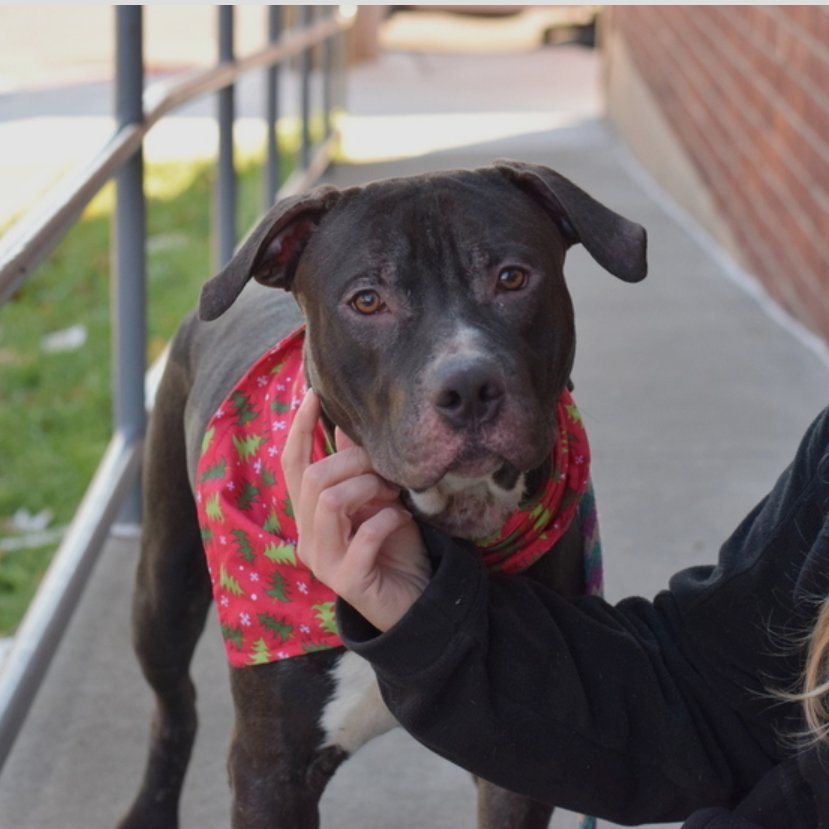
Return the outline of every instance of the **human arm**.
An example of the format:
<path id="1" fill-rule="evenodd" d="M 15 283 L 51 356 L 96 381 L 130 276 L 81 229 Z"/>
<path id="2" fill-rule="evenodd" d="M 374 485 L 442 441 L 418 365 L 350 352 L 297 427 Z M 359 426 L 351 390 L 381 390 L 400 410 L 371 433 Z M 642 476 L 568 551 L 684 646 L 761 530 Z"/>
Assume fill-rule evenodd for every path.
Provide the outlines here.
<path id="1" fill-rule="evenodd" d="M 704 805 L 730 803 L 771 761 L 727 703 L 702 691 L 694 672 L 672 645 L 669 624 L 650 603 L 633 599 L 617 609 L 597 598 L 567 599 L 524 577 L 490 577 L 471 548 L 444 540 L 423 528 L 438 566 L 424 595 L 398 624 L 381 636 L 345 603 L 340 603 L 339 616 L 344 643 L 373 663 L 386 702 L 404 727 L 430 748 L 477 774 L 535 798 L 624 823 L 678 819 Z"/>

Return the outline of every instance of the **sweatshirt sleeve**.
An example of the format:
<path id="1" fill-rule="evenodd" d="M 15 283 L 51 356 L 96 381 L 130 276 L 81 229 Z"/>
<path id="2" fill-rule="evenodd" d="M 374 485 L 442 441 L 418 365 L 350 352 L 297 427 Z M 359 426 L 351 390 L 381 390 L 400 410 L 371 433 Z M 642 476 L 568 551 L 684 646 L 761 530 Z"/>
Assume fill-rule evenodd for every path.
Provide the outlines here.
<path id="1" fill-rule="evenodd" d="M 342 600 L 338 609 L 344 644 L 373 663 L 385 701 L 400 723 L 426 746 L 477 775 L 538 800 L 621 823 L 638 823 L 681 820 L 702 806 L 733 806 L 775 762 L 773 729 L 753 721 L 752 705 L 773 709 L 759 679 L 745 689 L 746 676 L 728 677 L 716 661 L 706 666 L 688 656 L 707 649 L 702 641 L 683 649 L 689 626 L 670 591 L 651 602 L 630 598 L 613 607 L 598 597 L 566 598 L 526 577 L 488 575 L 472 547 L 429 533 L 428 545 L 436 561 L 434 576 L 423 596 L 394 628 L 380 635 Z M 697 569 L 688 578 L 697 590 L 710 590 L 713 567 L 705 578 Z M 738 615 L 742 607 L 733 608 L 729 590 L 721 598 Z"/>

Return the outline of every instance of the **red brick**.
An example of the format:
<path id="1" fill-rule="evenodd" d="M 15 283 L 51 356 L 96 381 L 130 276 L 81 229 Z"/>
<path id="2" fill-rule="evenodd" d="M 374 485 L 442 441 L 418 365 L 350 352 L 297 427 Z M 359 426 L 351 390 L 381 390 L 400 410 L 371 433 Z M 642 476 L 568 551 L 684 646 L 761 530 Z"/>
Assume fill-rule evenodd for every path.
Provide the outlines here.
<path id="1" fill-rule="evenodd" d="M 614 20 L 633 48 L 634 60 L 729 224 L 753 269 L 780 302 L 829 336 L 829 95 L 823 92 L 822 78 L 829 69 L 829 14 L 821 7 L 673 7 L 614 7 Z"/>

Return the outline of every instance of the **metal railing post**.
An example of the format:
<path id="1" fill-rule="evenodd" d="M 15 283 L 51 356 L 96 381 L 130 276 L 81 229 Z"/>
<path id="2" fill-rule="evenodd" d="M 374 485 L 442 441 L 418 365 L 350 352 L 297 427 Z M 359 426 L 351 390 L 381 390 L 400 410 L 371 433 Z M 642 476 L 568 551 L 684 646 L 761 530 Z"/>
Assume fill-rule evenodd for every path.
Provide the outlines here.
<path id="1" fill-rule="evenodd" d="M 333 80 L 332 76 L 333 72 L 335 47 L 334 38 L 326 40 L 323 46 L 322 85 L 323 132 L 324 139 L 328 139 L 333 130 L 332 120 L 333 100 Z M 332 12 L 336 15 L 336 9 Z"/>
<path id="2" fill-rule="evenodd" d="M 280 109 L 279 88 L 280 72 L 277 64 L 266 69 L 265 125 L 266 129 L 266 160 L 264 176 L 263 201 L 263 208 L 266 212 L 272 205 L 278 189 L 281 176 L 279 141 L 277 129 Z M 282 31 L 282 10 L 280 6 L 267 6 L 268 22 L 268 44 L 272 45 L 278 41 Z"/>
<path id="3" fill-rule="evenodd" d="M 235 111 L 235 88 L 232 83 L 219 90 L 217 97 L 217 112 L 219 139 L 217 181 L 216 188 L 216 236 L 215 269 L 219 270 L 232 257 L 236 242 L 236 205 L 237 199 L 234 160 L 233 131 Z M 234 7 L 227 5 L 218 6 L 218 41 L 219 63 L 231 63 L 234 59 Z"/>
<path id="4" fill-rule="evenodd" d="M 309 168 L 311 157 L 310 117 L 310 84 L 312 53 L 309 48 L 302 52 L 300 60 L 300 104 L 301 126 L 300 165 L 303 169 Z M 311 25 L 313 18 L 314 7 L 307 5 L 302 5 L 301 20 L 303 26 L 307 27 Z"/>
<path id="5" fill-rule="evenodd" d="M 344 32 L 339 32 L 327 42 L 330 49 L 330 61 L 328 65 L 327 90 L 323 90 L 323 95 L 327 95 L 331 113 L 338 109 L 346 110 L 346 85 L 345 80 L 348 67 L 348 52 L 346 36 Z M 330 122 L 331 129 L 334 130 L 334 123 Z"/>
<path id="6" fill-rule="evenodd" d="M 147 293 L 146 288 L 146 214 L 143 153 L 140 147 L 117 173 L 112 270 L 112 303 L 113 395 L 114 431 L 122 433 L 128 442 L 141 438 L 145 432 L 146 418 L 144 379 L 146 368 Z M 116 76 L 115 107 L 118 130 L 128 129 L 143 121 L 144 70 L 143 64 L 142 11 L 141 6 L 118 6 L 116 12 Z M 122 523 L 139 525 L 141 518 L 140 486 L 135 486 L 134 492 L 125 504 L 120 519 Z"/>

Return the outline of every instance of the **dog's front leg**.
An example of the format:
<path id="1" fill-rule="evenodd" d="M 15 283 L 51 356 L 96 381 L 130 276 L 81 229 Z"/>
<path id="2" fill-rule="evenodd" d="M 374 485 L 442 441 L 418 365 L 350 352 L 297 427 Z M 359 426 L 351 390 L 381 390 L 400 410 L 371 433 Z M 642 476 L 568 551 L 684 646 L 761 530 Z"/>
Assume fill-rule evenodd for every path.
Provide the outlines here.
<path id="1" fill-rule="evenodd" d="M 329 673 L 342 651 L 338 649 L 288 659 L 265 665 L 231 669 L 231 682 L 236 714 L 236 721 L 229 759 L 229 771 L 233 794 L 233 828 L 240 829 L 312 829 L 319 826 L 318 802 L 331 776 L 347 755 L 339 746 L 327 745 L 320 719 L 326 700 L 331 696 L 333 684 Z"/>
<path id="2" fill-rule="evenodd" d="M 508 791 L 479 778 L 478 783 L 478 829 L 541 829 L 547 829 L 554 811 L 554 807 Z"/>

